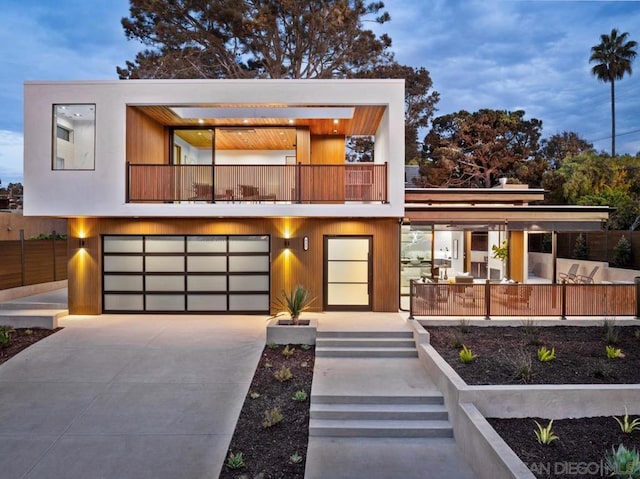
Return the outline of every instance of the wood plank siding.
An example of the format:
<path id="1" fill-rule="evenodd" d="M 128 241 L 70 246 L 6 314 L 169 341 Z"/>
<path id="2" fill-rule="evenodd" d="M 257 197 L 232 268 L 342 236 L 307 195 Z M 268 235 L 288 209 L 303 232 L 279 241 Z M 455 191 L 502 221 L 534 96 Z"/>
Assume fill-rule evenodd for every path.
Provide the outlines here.
<path id="1" fill-rule="evenodd" d="M 69 220 L 69 307 L 71 314 L 100 314 L 102 310 L 102 266 L 101 235 L 165 234 L 198 235 L 271 234 L 271 301 L 284 290 L 289 290 L 298 284 L 302 284 L 318 297 L 313 310 L 319 311 L 322 307 L 323 273 L 323 235 L 373 235 L 373 311 L 397 311 L 399 306 L 399 225 L 397 219 L 390 218 L 342 219 L 266 218 L 234 219 L 152 219 L 77 218 Z M 309 251 L 303 251 L 303 236 L 309 237 Z M 78 248 L 78 240 L 85 237 L 85 248 Z M 284 246 L 284 238 L 290 238 L 290 247 L 287 251 Z"/>

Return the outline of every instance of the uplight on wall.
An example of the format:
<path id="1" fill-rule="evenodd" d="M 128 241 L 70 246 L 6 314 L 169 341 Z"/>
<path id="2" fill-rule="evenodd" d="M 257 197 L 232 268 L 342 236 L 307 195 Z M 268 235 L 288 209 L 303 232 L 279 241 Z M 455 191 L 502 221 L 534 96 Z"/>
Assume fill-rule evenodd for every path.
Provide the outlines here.
<path id="1" fill-rule="evenodd" d="M 289 249 L 290 247 L 290 239 L 286 238 L 284 240 L 284 247 L 285 249 Z"/>
<path id="2" fill-rule="evenodd" d="M 79 248 L 85 248 L 85 240 L 84 238 L 80 238 L 79 241 Z"/>

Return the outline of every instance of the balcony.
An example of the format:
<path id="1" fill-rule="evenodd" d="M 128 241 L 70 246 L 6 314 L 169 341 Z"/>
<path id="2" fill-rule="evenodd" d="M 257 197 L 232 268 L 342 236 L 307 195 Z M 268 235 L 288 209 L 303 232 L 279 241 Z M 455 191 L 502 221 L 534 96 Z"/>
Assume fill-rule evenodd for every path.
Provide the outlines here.
<path id="1" fill-rule="evenodd" d="M 336 204 L 353 202 L 362 203 L 387 203 L 387 164 L 359 164 L 329 165 L 297 164 L 287 165 L 183 165 L 127 164 L 127 203 L 159 202 L 254 203 L 287 203 Z"/>

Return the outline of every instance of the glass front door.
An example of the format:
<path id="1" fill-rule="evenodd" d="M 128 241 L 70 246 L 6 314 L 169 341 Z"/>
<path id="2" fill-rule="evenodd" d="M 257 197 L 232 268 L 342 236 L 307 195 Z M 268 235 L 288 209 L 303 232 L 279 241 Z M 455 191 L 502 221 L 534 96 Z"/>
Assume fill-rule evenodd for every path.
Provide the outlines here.
<path id="1" fill-rule="evenodd" d="M 372 306 L 371 297 L 372 267 L 372 238 L 368 236 L 361 237 L 325 236 L 324 241 L 324 306 L 324 310 L 357 310 L 370 311 Z"/>

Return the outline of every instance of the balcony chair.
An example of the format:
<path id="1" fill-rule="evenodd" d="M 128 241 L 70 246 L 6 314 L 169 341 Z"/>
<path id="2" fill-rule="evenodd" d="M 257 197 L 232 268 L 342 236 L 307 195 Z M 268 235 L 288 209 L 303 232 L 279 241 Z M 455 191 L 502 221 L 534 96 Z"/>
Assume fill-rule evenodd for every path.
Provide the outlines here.
<path id="1" fill-rule="evenodd" d="M 590 274 L 588 276 L 580 275 L 577 276 L 577 280 L 574 282 L 581 284 L 594 284 L 594 277 L 598 270 L 599 270 L 599 266 L 595 266 L 592 270 Z"/>
<path id="2" fill-rule="evenodd" d="M 579 268 L 579 264 L 577 263 L 573 263 L 567 273 L 559 273 L 559 278 L 561 282 L 564 281 L 568 283 L 576 283 L 578 278 L 577 272 Z"/>

